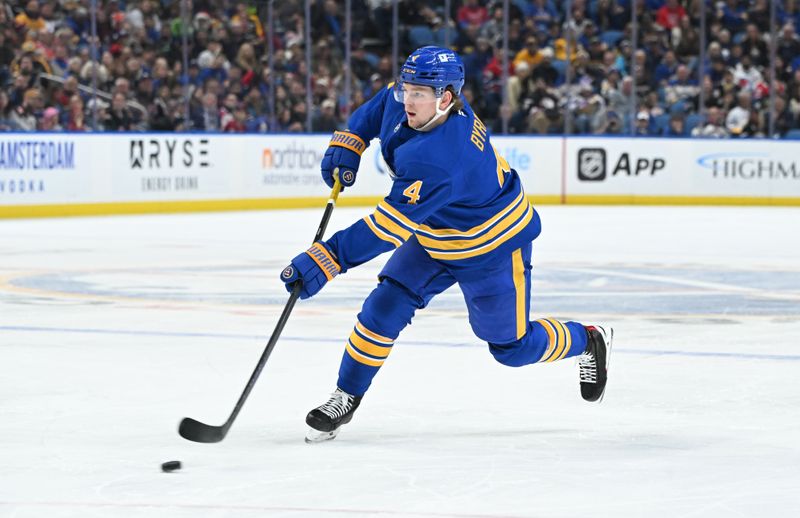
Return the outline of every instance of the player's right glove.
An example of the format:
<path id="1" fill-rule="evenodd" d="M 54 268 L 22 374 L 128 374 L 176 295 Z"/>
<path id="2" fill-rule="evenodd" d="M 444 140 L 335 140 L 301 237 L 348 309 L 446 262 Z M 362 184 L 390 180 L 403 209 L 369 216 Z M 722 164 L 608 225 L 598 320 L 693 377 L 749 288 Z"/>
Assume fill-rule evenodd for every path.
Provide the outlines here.
<path id="1" fill-rule="evenodd" d="M 296 282 L 302 282 L 302 288 L 300 292 L 300 299 L 307 299 L 316 294 L 328 281 L 333 279 L 342 270 L 334 255 L 322 241 L 315 243 L 305 252 L 295 257 L 287 267 L 281 272 L 281 279 L 285 284 L 287 292 L 291 293 Z"/>
<path id="2" fill-rule="evenodd" d="M 337 169 L 342 188 L 352 186 L 355 181 L 362 154 L 367 147 L 365 142 L 355 133 L 344 131 L 335 131 L 321 163 L 321 170 L 322 178 L 328 186 L 332 188 L 335 180 L 334 174 Z"/>

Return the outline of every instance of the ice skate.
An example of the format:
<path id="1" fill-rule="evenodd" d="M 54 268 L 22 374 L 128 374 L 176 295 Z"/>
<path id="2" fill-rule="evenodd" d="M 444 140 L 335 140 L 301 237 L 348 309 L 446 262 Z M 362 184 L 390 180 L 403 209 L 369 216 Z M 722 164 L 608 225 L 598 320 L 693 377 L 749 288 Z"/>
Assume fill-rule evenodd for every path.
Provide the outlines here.
<path id="1" fill-rule="evenodd" d="M 584 400 L 592 402 L 601 402 L 605 391 L 613 338 L 613 329 L 596 326 L 586 326 L 588 339 L 586 351 L 578 357 L 581 394 Z"/>
<path id="2" fill-rule="evenodd" d="M 337 388 L 326 403 L 310 411 L 305 419 L 310 428 L 304 440 L 308 443 L 316 443 L 334 439 L 337 435 L 341 426 L 350 422 L 363 397 L 353 396 Z"/>

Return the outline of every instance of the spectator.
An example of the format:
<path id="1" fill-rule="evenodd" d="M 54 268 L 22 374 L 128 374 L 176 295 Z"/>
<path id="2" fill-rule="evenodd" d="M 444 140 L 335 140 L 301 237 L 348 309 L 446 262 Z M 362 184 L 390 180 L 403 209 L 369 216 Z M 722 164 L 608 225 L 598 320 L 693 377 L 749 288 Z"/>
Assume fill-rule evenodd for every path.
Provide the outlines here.
<path id="1" fill-rule="evenodd" d="M 738 103 L 734 108 L 730 110 L 726 118 L 726 127 L 733 137 L 751 136 L 755 134 L 755 129 L 751 124 L 751 112 L 752 108 L 751 99 L 751 94 L 747 91 L 741 91 L 737 97 Z"/>
<path id="2" fill-rule="evenodd" d="M 336 104 L 333 99 L 325 99 L 321 104 L 321 108 L 320 112 L 313 120 L 312 124 L 315 132 L 330 133 L 338 129 L 338 124 L 335 113 Z"/>
<path id="3" fill-rule="evenodd" d="M 485 7 L 479 4 L 478 0 L 464 0 L 464 5 L 459 8 L 457 14 L 457 19 L 458 23 L 462 28 L 474 24 L 480 26 L 487 22 L 489 19 L 488 11 Z"/>
<path id="4" fill-rule="evenodd" d="M 216 93 L 208 92 L 202 95 L 202 104 L 192 118 L 193 129 L 201 131 L 218 131 L 221 129 L 220 122 L 220 111 L 218 105 L 218 99 Z"/>
<path id="5" fill-rule="evenodd" d="M 685 120 L 682 114 L 677 113 L 670 115 L 668 125 L 664 133 L 664 136 L 671 137 L 682 137 L 686 136 Z"/>
<path id="6" fill-rule="evenodd" d="M 531 73 L 531 66 L 525 61 L 519 61 L 514 66 L 514 74 L 509 78 L 506 86 L 508 103 L 509 108 L 515 113 L 519 110 L 521 100 L 527 93 L 529 89 L 529 80 Z"/>
<path id="7" fill-rule="evenodd" d="M 558 14 L 556 10 L 549 2 L 549 0 L 533 0 L 528 16 L 533 20 L 536 25 L 538 30 L 542 31 L 546 31 L 548 27 L 551 23 L 557 23 L 558 19 Z"/>
<path id="8" fill-rule="evenodd" d="M 512 66 L 515 67 L 519 62 L 524 62 L 529 66 L 529 70 L 534 68 L 542 61 L 543 57 L 538 45 L 538 40 L 534 37 L 531 36 L 526 38 L 525 47 L 518 52 L 513 59 Z"/>
<path id="9" fill-rule="evenodd" d="M 607 93 L 605 94 L 606 102 L 609 111 L 614 113 L 622 120 L 624 124 L 630 125 L 630 119 L 633 107 L 634 85 L 632 77 L 628 76 L 622 79 L 619 88 L 613 87 L 609 87 Z"/>
<path id="10" fill-rule="evenodd" d="M 549 88 L 557 85 L 559 78 L 559 74 L 557 70 L 552 64 L 553 52 L 552 48 L 546 47 L 548 48 L 541 49 L 540 53 L 542 57 L 542 61 L 535 67 L 530 77 L 535 81 L 542 80 Z"/>
<path id="11" fill-rule="evenodd" d="M 747 55 L 752 63 L 759 67 L 763 67 L 768 64 L 769 56 L 769 50 L 767 44 L 762 38 L 757 25 L 753 23 L 749 23 L 746 27 L 746 37 L 741 44 L 743 55 Z"/>
<path id="12" fill-rule="evenodd" d="M 134 123 L 133 118 L 127 106 L 127 101 L 125 96 L 122 92 L 118 92 L 113 95 L 110 111 L 105 126 L 109 131 L 131 131 L 134 127 Z"/>
<path id="13" fill-rule="evenodd" d="M 59 112 L 57 108 L 51 106 L 44 110 L 39 121 L 39 130 L 44 131 L 60 131 L 63 129 L 59 123 Z"/>
<path id="14" fill-rule="evenodd" d="M 0 131 L 8 131 L 12 129 L 11 121 L 9 119 L 9 102 L 7 93 L 4 90 L 0 89 Z"/>
<path id="15" fill-rule="evenodd" d="M 791 112 L 788 105 L 782 96 L 776 94 L 775 99 L 775 114 L 776 112 L 774 127 L 776 133 L 782 137 L 785 136 L 788 131 L 798 127 L 797 119 Z M 769 123 L 769 117 L 768 113 L 762 112 L 761 127 L 768 127 Z"/>
<path id="16" fill-rule="evenodd" d="M 42 31 L 46 29 L 46 22 L 41 16 L 39 2 L 36 0 L 29 0 L 26 5 L 24 11 L 16 16 L 14 21 L 16 25 L 23 28 L 28 31 Z"/>
<path id="17" fill-rule="evenodd" d="M 33 131 L 37 129 L 37 112 L 41 109 L 42 103 L 42 95 L 40 90 L 36 88 L 26 90 L 23 96 L 22 102 L 12 110 L 9 119 L 10 125 L 12 129 L 23 131 Z"/>
<path id="18" fill-rule="evenodd" d="M 636 117 L 636 124 L 634 132 L 635 136 L 649 136 L 653 134 L 651 130 L 650 116 L 647 111 L 640 111 Z"/>
<path id="19" fill-rule="evenodd" d="M 656 16 L 656 23 L 658 24 L 666 30 L 671 30 L 674 28 L 678 27 L 681 19 L 687 16 L 684 8 L 679 4 L 678 0 L 666 0 L 665 4 L 660 8 L 658 10 Z"/>
<path id="20" fill-rule="evenodd" d="M 733 78 L 738 87 L 746 90 L 750 92 L 754 91 L 757 85 L 763 82 L 763 77 L 761 73 L 756 67 L 752 65 L 750 55 L 746 53 L 746 55 L 741 56 L 741 60 L 736 66 L 733 71 Z"/>
<path id="21" fill-rule="evenodd" d="M 723 125 L 721 111 L 716 107 L 712 107 L 707 110 L 705 123 L 697 126 L 692 130 L 691 134 L 693 137 L 697 136 L 701 137 L 718 138 L 724 138 L 729 136 L 729 132 Z"/>
<path id="22" fill-rule="evenodd" d="M 665 99 L 668 105 L 673 105 L 679 103 L 683 103 L 695 97 L 699 90 L 696 79 L 690 76 L 689 68 L 685 65 L 679 65 L 676 70 L 675 77 L 669 80 L 665 89 Z"/>
<path id="23" fill-rule="evenodd" d="M 793 23 L 786 23 L 783 27 L 780 35 L 777 40 L 777 55 L 780 56 L 785 64 L 792 64 L 795 68 L 800 62 L 800 40 L 797 35 Z"/>

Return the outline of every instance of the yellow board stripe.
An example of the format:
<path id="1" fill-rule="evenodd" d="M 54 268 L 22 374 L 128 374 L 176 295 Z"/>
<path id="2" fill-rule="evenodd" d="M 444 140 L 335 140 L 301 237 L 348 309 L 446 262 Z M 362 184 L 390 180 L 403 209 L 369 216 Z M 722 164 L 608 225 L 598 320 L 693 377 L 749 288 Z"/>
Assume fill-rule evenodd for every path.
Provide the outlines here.
<path id="1" fill-rule="evenodd" d="M 396 219 L 398 223 L 406 226 L 408 230 L 415 231 L 419 226 L 418 224 L 413 222 L 404 215 L 390 205 L 383 199 L 377 206 L 384 211 L 390 216 Z"/>
<path id="2" fill-rule="evenodd" d="M 531 208 L 526 214 L 524 218 L 500 236 L 493 241 L 477 248 L 463 252 L 446 252 L 431 250 L 426 248 L 426 250 L 431 257 L 436 259 L 455 260 L 473 257 L 487 253 L 497 248 L 520 232 L 533 218 L 534 210 Z"/>
<path id="3" fill-rule="evenodd" d="M 356 326 L 356 330 L 364 336 L 370 339 L 380 343 L 391 345 L 394 343 L 394 340 L 383 336 L 373 332 L 368 329 L 359 322 L 357 322 Z"/>
<path id="4" fill-rule="evenodd" d="M 545 362 L 552 352 L 556 344 L 556 340 L 555 331 L 547 320 L 543 319 L 539 319 L 535 321 L 540 324 L 545 330 L 548 336 L 548 346 L 545 352 L 540 359 L 539 362 Z"/>
<path id="5" fill-rule="evenodd" d="M 479 225 L 468 230 L 464 231 L 453 229 L 434 229 L 425 225 L 420 225 L 417 233 L 424 233 L 436 237 L 460 237 L 469 238 L 475 236 L 501 219 L 508 213 L 513 210 L 521 202 L 524 197 L 524 192 L 521 191 L 519 195 L 507 206 L 490 219 Z"/>
<path id="6" fill-rule="evenodd" d="M 15 218 L 38 218 L 133 214 L 154 214 L 258 210 L 276 210 L 319 207 L 325 204 L 327 197 L 288 197 L 284 198 L 256 198 L 122 202 L 70 203 L 7 205 L 0 206 L 0 219 Z M 701 205 L 726 206 L 800 206 L 800 197 L 697 196 L 588 195 L 567 195 L 565 200 L 560 194 L 536 194 L 527 196 L 531 203 L 553 205 L 676 205 L 680 206 Z M 356 207 L 372 207 L 384 198 L 380 196 L 349 196 L 337 200 L 337 206 Z"/>
<path id="7" fill-rule="evenodd" d="M 346 349 L 349 355 L 355 360 L 360 363 L 370 366 L 376 367 L 380 367 L 384 362 L 383 360 L 375 360 L 371 358 L 365 356 L 360 353 L 353 348 L 348 341 L 346 344 Z"/>
<path id="8" fill-rule="evenodd" d="M 503 232 L 523 215 L 524 212 L 532 210 L 531 205 L 526 202 L 519 204 L 516 209 L 500 221 L 490 230 L 479 237 L 471 239 L 455 240 L 451 240 L 447 241 L 423 236 L 418 234 L 418 240 L 423 247 L 429 247 L 441 250 L 454 250 L 471 248 L 491 240 Z"/>
<path id="9" fill-rule="evenodd" d="M 392 244 L 396 247 L 402 246 L 403 242 L 397 238 L 388 234 L 377 228 L 377 226 L 371 221 L 371 216 L 367 216 L 363 218 L 363 220 L 377 237 Z"/>
<path id="10" fill-rule="evenodd" d="M 360 336 L 354 331 L 349 338 L 349 343 L 360 352 L 378 358 L 385 359 L 390 354 L 392 347 L 390 346 L 382 346 L 376 345 L 366 340 Z"/>
<path id="11" fill-rule="evenodd" d="M 526 334 L 528 324 L 527 315 L 525 311 L 526 303 L 526 284 L 524 275 L 525 271 L 521 248 L 512 252 L 512 259 L 513 279 L 515 287 L 516 303 L 516 321 L 517 339 L 522 338 Z"/>
<path id="12" fill-rule="evenodd" d="M 411 237 L 412 233 L 396 223 L 396 222 L 388 217 L 382 212 L 380 210 L 376 209 L 373 214 L 376 223 L 388 231 L 400 237 L 404 240 L 407 240 Z"/>

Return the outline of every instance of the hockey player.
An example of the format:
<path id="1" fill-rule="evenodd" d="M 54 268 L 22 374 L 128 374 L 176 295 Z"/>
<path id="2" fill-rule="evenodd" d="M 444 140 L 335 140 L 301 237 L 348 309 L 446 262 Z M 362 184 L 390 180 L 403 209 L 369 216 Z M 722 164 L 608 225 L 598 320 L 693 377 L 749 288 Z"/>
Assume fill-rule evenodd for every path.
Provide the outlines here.
<path id="1" fill-rule="evenodd" d="M 414 51 L 405 62 L 398 79 L 353 113 L 347 131 L 335 131 L 321 164 L 323 180 L 332 188 L 336 170 L 344 187 L 353 185 L 363 151 L 374 138 L 380 138 L 381 151 L 394 181 L 390 192 L 369 215 L 296 256 L 280 275 L 290 292 L 296 282 L 302 282 L 301 299 L 310 298 L 337 275 L 391 250 L 396 250 L 379 275 L 379 284 L 365 301 L 345 347 L 336 388 L 329 401 L 307 414 L 307 443 L 333 439 L 342 425 L 348 423 L 400 334 L 418 309 L 424 308 L 433 297 L 457 283 L 466 300 L 470 324 L 476 336 L 487 342 L 492 356 L 502 364 L 515 367 L 579 356 L 580 393 L 586 401 L 600 401 L 604 394 L 613 330 L 550 318 L 528 321 L 532 241 L 541 233 L 540 218 L 526 197 L 518 175 L 492 146 L 486 127 L 459 94 L 464 83 L 464 67 L 459 56 L 451 50 L 429 46 Z"/>

